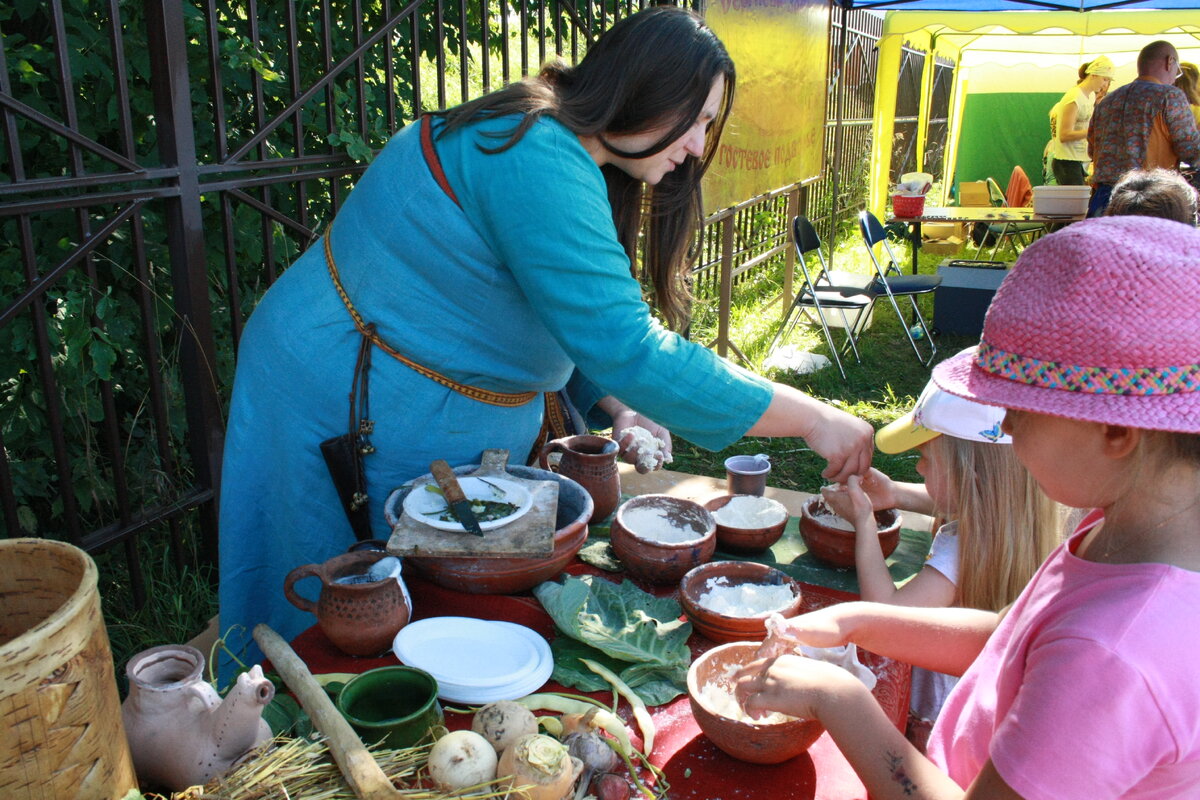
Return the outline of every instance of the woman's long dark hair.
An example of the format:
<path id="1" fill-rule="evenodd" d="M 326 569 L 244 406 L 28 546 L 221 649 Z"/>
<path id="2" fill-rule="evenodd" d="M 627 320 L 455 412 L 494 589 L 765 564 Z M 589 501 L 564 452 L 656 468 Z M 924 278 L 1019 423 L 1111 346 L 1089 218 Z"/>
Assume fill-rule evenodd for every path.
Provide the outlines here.
<path id="1" fill-rule="evenodd" d="M 685 133 L 697 119 L 717 77 L 725 76 L 725 88 L 719 113 L 709 129 L 703 157 L 690 157 L 650 188 L 611 164 L 603 167 L 618 237 L 635 266 L 639 234 L 644 234 L 644 256 L 641 277 L 651 284 L 656 306 L 669 326 L 678 330 L 687 323 L 689 294 L 683 276 L 695 257 L 691 247 L 702 215 L 700 181 L 714 156 L 734 96 L 735 68 L 724 46 L 698 15 L 675 7 L 649 8 L 622 20 L 598 39 L 575 68 L 556 63 L 543 67 L 540 74 L 441 113 L 447 122 L 440 136 L 480 119 L 509 114 L 524 115 L 516 127 L 503 135 L 506 140 L 491 150 L 480 145 L 482 151 L 495 154 L 514 146 L 542 114 L 555 118 L 578 136 L 594 136 L 611 152 L 627 158 L 645 158 L 662 151 Z M 638 153 L 622 152 L 609 144 L 605 136 L 641 133 L 661 128 L 667 131 L 656 144 Z"/>

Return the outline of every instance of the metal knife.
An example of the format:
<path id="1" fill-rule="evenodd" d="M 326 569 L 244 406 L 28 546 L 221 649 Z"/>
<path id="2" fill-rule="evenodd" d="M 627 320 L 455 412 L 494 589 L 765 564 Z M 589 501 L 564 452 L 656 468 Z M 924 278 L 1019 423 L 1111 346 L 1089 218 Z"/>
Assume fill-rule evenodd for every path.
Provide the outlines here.
<path id="1" fill-rule="evenodd" d="M 430 468 L 432 474 L 441 490 L 449 508 L 454 516 L 467 531 L 479 536 L 484 534 L 474 513 L 471 509 L 471 503 L 466 497 L 452 469 L 447 461 L 440 459 L 432 462 Z"/>

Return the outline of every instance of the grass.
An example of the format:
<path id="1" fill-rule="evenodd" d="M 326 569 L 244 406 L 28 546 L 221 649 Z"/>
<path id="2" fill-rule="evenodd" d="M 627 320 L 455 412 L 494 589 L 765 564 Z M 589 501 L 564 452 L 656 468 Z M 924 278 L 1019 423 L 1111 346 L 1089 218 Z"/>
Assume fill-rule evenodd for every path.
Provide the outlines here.
<path id="1" fill-rule="evenodd" d="M 145 578 L 147 601 L 140 609 L 134 605 L 127 565 L 123 552 L 115 549 L 95 555 L 100 577 L 99 590 L 120 690 L 124 696 L 127 682 L 124 670 L 127 659 L 143 650 L 156 645 L 185 643 L 205 628 L 209 619 L 217 613 L 216 566 L 202 566 L 192 557 L 181 571 L 175 567 L 163 537 L 138 536 L 137 544 Z"/>
<path id="2" fill-rule="evenodd" d="M 877 303 L 871 327 L 860 337 L 861 364 L 854 362 L 853 355 L 843 361 L 848 376 L 844 382 L 834 365 L 807 375 L 761 368 L 772 340 L 781 323 L 781 271 L 735 287 L 730 338 L 747 357 L 751 369 L 776 381 L 789 384 L 866 420 L 878 428 L 909 410 L 929 378 L 929 370 L 920 364 L 908 344 L 903 325 L 885 299 Z M 672 469 L 723 478 L 725 457 L 737 454 L 767 453 L 773 462 L 770 484 L 783 488 L 813 492 L 826 481 L 819 476 L 826 462 L 806 447 L 802 439 L 745 437 L 722 451 L 710 452 L 677 438 L 675 442 Z M 832 258 L 836 269 L 871 275 L 873 268 L 858 237 L 842 241 Z M 898 480 L 917 481 L 915 454 L 884 455 L 876 453 L 875 466 Z M 787 341 L 803 349 L 830 356 L 819 326 L 808 325 L 801 321 Z M 716 333 L 715 301 L 697 306 L 692 336 L 696 341 L 712 341 Z M 977 342 L 976 337 L 940 335 L 934 339 L 938 347 L 937 362 Z M 933 274 L 945 255 L 921 253 L 919 272 Z M 932 294 L 918 300 L 927 322 L 931 324 L 933 309 Z M 902 259 L 908 254 L 904 245 L 892 245 Z M 900 304 L 907 320 L 908 301 L 901 298 Z"/>

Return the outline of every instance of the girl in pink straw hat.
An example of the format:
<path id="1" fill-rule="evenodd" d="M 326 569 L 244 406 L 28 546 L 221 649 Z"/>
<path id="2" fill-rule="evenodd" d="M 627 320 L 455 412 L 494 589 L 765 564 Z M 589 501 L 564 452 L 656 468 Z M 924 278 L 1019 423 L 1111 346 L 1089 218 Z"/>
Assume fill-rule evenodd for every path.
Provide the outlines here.
<path id="1" fill-rule="evenodd" d="M 1200 685 L 1200 627 L 1193 621 L 1200 602 L 1200 314 L 1200 231 L 1173 221 L 1114 216 L 1074 224 L 1028 247 L 994 298 L 977 352 L 953 358 L 934 369 L 934 380 L 946 392 L 1008 410 L 1004 424 L 1015 452 L 1050 497 L 1072 507 L 1091 509 L 1072 536 L 1052 553 L 1014 604 L 1001 614 L 967 609 L 928 609 L 848 602 L 789 620 L 781 635 L 814 647 L 850 643 L 927 668 L 963 675 L 939 715 L 925 758 L 892 726 L 862 684 L 829 665 L 789 655 L 752 662 L 739 672 L 736 695 L 751 715 L 771 710 L 821 720 L 876 800 L 887 798 L 1194 798 L 1200 790 Z"/>

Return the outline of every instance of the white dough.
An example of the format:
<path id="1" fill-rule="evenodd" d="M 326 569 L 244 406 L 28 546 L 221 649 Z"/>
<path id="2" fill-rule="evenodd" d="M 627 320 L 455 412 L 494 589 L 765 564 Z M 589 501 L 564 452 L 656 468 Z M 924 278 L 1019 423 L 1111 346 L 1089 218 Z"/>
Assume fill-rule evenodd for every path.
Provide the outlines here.
<path id="1" fill-rule="evenodd" d="M 754 529 L 770 527 L 786 520 L 788 511 L 782 504 L 768 498 L 749 495 L 738 495 L 733 497 L 725 505 L 713 512 L 714 517 L 718 523 L 725 527 L 741 529 Z"/>
<path id="2" fill-rule="evenodd" d="M 673 459 L 670 453 L 664 452 L 665 442 L 657 437 L 648 430 L 640 426 L 635 426 L 625 429 L 622 433 L 622 437 L 627 434 L 633 437 L 629 446 L 638 450 L 637 465 L 640 469 L 653 470 L 659 466 L 658 457 L 662 455 L 662 464 L 671 463 Z"/>

